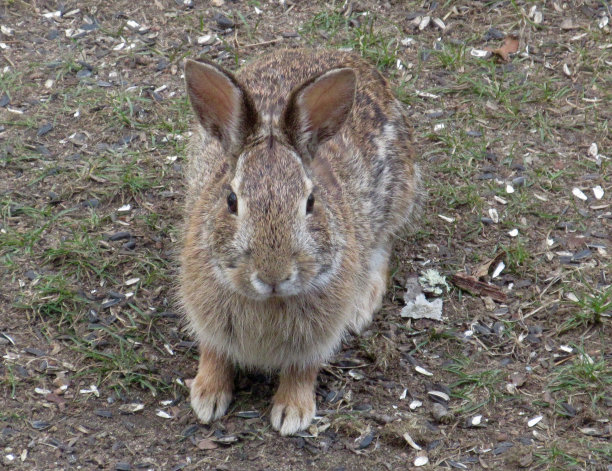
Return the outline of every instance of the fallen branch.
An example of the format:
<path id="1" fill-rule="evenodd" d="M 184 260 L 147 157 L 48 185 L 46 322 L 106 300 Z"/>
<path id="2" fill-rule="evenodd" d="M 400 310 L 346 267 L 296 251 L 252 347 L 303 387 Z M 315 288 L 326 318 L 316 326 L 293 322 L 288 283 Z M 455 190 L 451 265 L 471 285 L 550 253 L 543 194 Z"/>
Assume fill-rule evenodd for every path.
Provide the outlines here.
<path id="1" fill-rule="evenodd" d="M 489 296 L 495 301 L 504 303 L 507 302 L 507 295 L 498 287 L 489 283 L 480 281 L 474 277 L 463 273 L 457 273 L 452 276 L 451 281 L 455 286 L 476 296 Z"/>

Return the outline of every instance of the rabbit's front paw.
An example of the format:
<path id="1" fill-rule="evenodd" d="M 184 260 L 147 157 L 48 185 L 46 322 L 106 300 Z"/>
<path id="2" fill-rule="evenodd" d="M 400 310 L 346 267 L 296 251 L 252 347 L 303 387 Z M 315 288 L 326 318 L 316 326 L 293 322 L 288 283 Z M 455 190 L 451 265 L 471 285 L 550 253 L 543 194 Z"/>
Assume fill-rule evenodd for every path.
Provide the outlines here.
<path id="1" fill-rule="evenodd" d="M 194 411 L 202 423 L 208 423 L 224 415 L 231 401 L 232 395 L 231 388 L 224 387 L 216 388 L 210 381 L 204 380 L 199 373 L 194 380 L 191 387 L 191 404 Z"/>
<path id="2" fill-rule="evenodd" d="M 271 425 L 283 435 L 291 435 L 308 427 L 315 415 L 315 401 L 314 386 L 319 366 L 311 366 L 306 368 L 289 368 L 281 373 L 279 387 L 273 399 L 273 405 L 271 413 Z"/>
<path id="3" fill-rule="evenodd" d="M 285 436 L 294 434 L 299 431 L 306 429 L 310 425 L 315 413 L 315 402 L 312 398 L 308 400 L 292 401 L 285 403 L 279 402 L 275 400 L 271 413 L 271 423 L 274 429 L 280 432 L 280 434 Z"/>
<path id="4" fill-rule="evenodd" d="M 233 369 L 231 365 L 224 356 L 220 355 L 204 346 L 201 346 L 199 367 L 198 372 L 191 385 L 190 392 L 192 407 L 199 419 L 204 423 L 208 423 L 224 415 L 231 401 L 233 385 Z"/>

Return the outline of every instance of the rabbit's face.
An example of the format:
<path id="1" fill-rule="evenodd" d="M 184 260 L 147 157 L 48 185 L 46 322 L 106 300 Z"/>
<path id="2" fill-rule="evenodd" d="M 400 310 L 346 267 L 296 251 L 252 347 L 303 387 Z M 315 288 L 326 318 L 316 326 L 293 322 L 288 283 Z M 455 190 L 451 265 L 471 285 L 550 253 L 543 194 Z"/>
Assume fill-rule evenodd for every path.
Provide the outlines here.
<path id="1" fill-rule="evenodd" d="M 334 199 L 342 193 L 331 172 L 325 170 L 326 160 L 315 156 L 320 145 L 338 132 L 351 110 L 355 92 L 355 72 L 347 68 L 332 69 L 295 87 L 286 99 L 282 113 L 259 115 L 252 97 L 233 75 L 214 64 L 188 61 L 184 67 L 188 94 L 202 130 L 211 144 L 204 154 L 211 160 L 221 159 L 225 162 L 226 176 L 217 194 L 203 193 L 201 202 L 206 209 L 200 213 L 205 218 L 201 234 L 201 247 L 210 258 L 216 279 L 227 288 L 254 299 L 291 296 L 326 288 L 339 268 L 343 253 L 344 239 L 338 202 Z"/>
<path id="2" fill-rule="evenodd" d="M 216 262 L 216 274 L 225 285 L 254 299 L 266 299 L 272 296 L 290 296 L 305 293 L 324 285 L 325 279 L 331 275 L 337 264 L 338 254 L 334 254 L 329 221 L 331 214 L 326 209 L 324 199 L 309 177 L 300 157 L 293 151 L 270 137 L 263 143 L 249 150 L 238 159 L 233 178 L 223 186 L 219 199 L 216 227 L 210 232 L 214 245 L 213 253 L 220 254 Z"/>

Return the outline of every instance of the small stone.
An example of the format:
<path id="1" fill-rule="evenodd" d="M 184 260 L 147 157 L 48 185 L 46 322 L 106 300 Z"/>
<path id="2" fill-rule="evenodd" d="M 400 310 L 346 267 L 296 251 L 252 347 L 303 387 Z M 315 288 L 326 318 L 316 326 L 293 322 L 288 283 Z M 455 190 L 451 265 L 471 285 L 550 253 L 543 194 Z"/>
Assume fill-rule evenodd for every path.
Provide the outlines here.
<path id="1" fill-rule="evenodd" d="M 120 231 L 108 237 L 109 242 L 110 241 L 117 241 L 121 240 L 130 239 L 131 237 L 131 233 L 126 231 Z"/>
<path id="2" fill-rule="evenodd" d="M 358 446 L 358 449 L 364 449 L 370 446 L 375 436 L 374 432 L 371 432 L 365 436 L 360 442 Z"/>
<path id="3" fill-rule="evenodd" d="M 37 134 L 38 138 L 39 137 L 43 136 L 50 132 L 53 128 L 53 125 L 50 123 L 46 123 L 38 129 Z"/>
<path id="4" fill-rule="evenodd" d="M 0 107 L 5 107 L 10 104 L 10 99 L 7 93 L 5 91 L 0 97 Z"/>
<path id="5" fill-rule="evenodd" d="M 495 28 L 490 28 L 484 35 L 484 41 L 497 40 L 503 39 L 507 36 L 503 32 Z"/>
<path id="6" fill-rule="evenodd" d="M 217 24 L 220 28 L 224 29 L 233 28 L 235 24 L 234 23 L 233 21 L 223 14 L 218 13 L 214 15 L 213 19 Z"/>
<path id="7" fill-rule="evenodd" d="M 97 208 L 99 205 L 99 200 L 94 198 L 82 202 L 82 206 L 84 207 L 91 208 Z"/>
<path id="8" fill-rule="evenodd" d="M 432 415 L 436 421 L 440 423 L 444 423 L 448 422 L 451 418 L 450 414 L 445 406 L 437 402 L 432 405 Z"/>

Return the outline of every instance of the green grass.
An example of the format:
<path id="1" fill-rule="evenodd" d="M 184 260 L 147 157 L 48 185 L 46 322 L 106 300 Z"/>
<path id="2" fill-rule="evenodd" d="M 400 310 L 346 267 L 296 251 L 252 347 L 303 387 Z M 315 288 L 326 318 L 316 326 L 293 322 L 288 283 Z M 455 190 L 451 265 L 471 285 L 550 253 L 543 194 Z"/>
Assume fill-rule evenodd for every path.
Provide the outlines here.
<path id="1" fill-rule="evenodd" d="M 589 327 L 598 324 L 602 321 L 602 314 L 612 310 L 612 286 L 600 289 L 594 288 L 584 282 L 580 284 L 587 290 L 579 294 L 578 301 L 572 303 L 571 314 L 559 327 L 559 333 L 563 333 L 577 329 Z"/>
<path id="2" fill-rule="evenodd" d="M 455 381 L 449 385 L 452 397 L 462 400 L 462 404 L 455 412 L 467 415 L 489 404 L 497 402 L 503 395 L 500 388 L 506 374 L 501 369 L 483 369 L 475 365 L 471 359 L 466 357 L 458 357 L 453 359 L 453 364 L 444 368 L 456 377 Z"/>
<path id="3" fill-rule="evenodd" d="M 590 399 L 593 407 L 597 407 L 598 402 L 604 395 L 612 390 L 612 366 L 609 362 L 603 355 L 598 358 L 592 358 L 585 352 L 583 347 L 579 346 L 574 346 L 576 352 L 576 356 L 572 362 L 557 368 L 552 375 L 552 379 L 549 383 L 548 388 L 552 393 L 559 393 L 567 396 L 587 394 Z"/>

